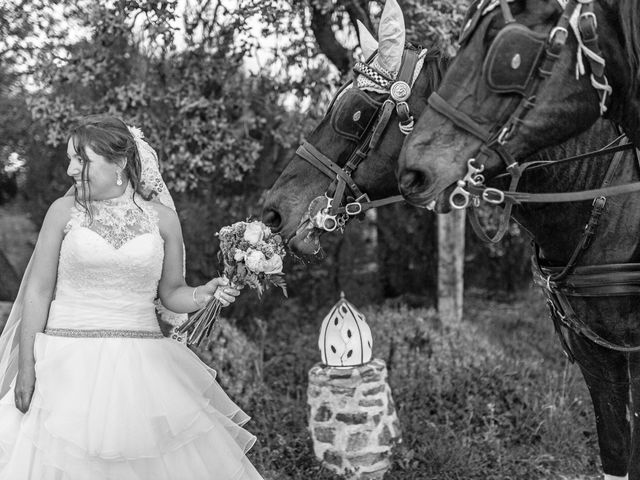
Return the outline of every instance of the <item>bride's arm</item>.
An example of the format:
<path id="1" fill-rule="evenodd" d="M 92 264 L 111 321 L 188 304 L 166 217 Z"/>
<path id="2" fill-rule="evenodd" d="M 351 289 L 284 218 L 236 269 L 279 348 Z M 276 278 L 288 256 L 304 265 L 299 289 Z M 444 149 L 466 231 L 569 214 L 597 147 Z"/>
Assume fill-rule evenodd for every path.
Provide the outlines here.
<path id="1" fill-rule="evenodd" d="M 198 310 L 208 302 L 216 291 L 220 289 L 216 296 L 225 306 L 235 301 L 235 297 L 239 294 L 239 290 L 226 285 L 226 280 L 222 278 L 215 278 L 205 284 L 194 288 L 187 285 L 183 275 L 183 241 L 180 223 L 177 214 L 169 208 L 161 205 L 154 205 L 158 212 L 160 232 L 164 241 L 164 258 L 162 274 L 158 288 L 158 293 L 163 305 L 170 310 L 179 313 L 189 313 Z"/>
<path id="2" fill-rule="evenodd" d="M 17 408 L 24 412 L 28 410 L 35 383 L 35 371 L 34 344 L 36 334 L 44 330 L 48 316 L 50 304 L 53 298 L 56 281 L 60 248 L 64 233 L 64 228 L 70 217 L 70 209 L 74 201 L 73 197 L 64 197 L 55 201 L 50 207 L 43 222 L 33 254 L 30 275 L 25 288 L 23 311 L 19 337 L 19 360 L 15 391 L 15 399 Z"/>

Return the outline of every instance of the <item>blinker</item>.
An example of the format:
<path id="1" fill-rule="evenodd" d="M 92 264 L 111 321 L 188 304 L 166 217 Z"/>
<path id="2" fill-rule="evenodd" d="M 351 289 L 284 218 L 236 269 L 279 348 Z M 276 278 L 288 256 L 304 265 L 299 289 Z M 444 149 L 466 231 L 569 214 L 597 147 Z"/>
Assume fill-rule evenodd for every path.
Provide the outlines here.
<path id="1" fill-rule="evenodd" d="M 361 139 L 375 119 L 381 103 L 374 100 L 365 92 L 357 88 L 353 87 L 342 94 L 335 104 L 331 116 L 331 127 L 340 135 L 351 140 L 357 141 Z"/>
<path id="2" fill-rule="evenodd" d="M 515 93 L 524 95 L 530 80 L 536 76 L 535 71 L 544 52 L 546 44 L 546 35 L 534 32 L 522 24 L 513 23 L 507 25 L 499 32 L 488 50 L 483 67 L 483 74 L 488 87 L 496 93 Z"/>

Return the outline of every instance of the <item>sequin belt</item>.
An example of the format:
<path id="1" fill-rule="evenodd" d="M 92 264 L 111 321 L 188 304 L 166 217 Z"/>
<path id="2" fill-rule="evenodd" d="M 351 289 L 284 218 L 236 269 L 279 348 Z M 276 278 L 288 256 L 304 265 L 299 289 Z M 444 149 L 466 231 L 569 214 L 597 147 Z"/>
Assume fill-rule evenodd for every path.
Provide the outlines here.
<path id="1" fill-rule="evenodd" d="M 48 335 L 66 337 L 97 338 L 146 338 L 159 339 L 164 338 L 163 334 L 159 331 L 130 330 L 118 329 L 79 329 L 57 328 L 46 328 L 44 333 Z"/>

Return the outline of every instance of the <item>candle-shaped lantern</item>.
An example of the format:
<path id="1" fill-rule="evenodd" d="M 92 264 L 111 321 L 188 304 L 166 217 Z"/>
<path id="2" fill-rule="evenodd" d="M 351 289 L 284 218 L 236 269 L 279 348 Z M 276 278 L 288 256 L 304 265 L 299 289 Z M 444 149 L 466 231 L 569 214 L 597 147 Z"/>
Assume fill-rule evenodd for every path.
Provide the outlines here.
<path id="1" fill-rule="evenodd" d="M 341 297 L 323 320 L 319 340 L 319 346 L 323 364 L 334 367 L 350 367 L 363 365 L 372 360 L 372 337 L 370 329 L 363 314 L 352 304 L 345 299 L 344 293 L 341 293 Z"/>

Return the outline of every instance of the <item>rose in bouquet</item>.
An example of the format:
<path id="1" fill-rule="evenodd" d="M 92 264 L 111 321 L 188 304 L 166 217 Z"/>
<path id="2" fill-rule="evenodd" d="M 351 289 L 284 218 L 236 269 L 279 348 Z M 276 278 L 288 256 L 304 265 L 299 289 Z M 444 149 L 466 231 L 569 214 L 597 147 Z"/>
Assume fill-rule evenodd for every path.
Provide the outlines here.
<path id="1" fill-rule="evenodd" d="M 232 286 L 239 288 L 248 287 L 256 290 L 259 296 L 270 286 L 280 287 L 283 293 L 287 297 L 286 285 L 283 272 L 283 259 L 286 255 L 284 245 L 280 236 L 271 232 L 270 228 L 258 220 L 248 222 L 237 222 L 229 226 L 225 226 L 216 234 L 220 240 L 220 247 L 217 258 L 224 267 L 223 276 L 227 278 Z M 188 333 L 187 343 L 199 345 L 204 338 L 209 338 L 215 322 L 223 305 L 215 296 L 206 306 L 194 313 L 190 319 L 176 330 L 181 334 Z"/>

